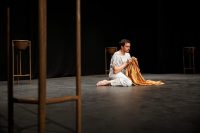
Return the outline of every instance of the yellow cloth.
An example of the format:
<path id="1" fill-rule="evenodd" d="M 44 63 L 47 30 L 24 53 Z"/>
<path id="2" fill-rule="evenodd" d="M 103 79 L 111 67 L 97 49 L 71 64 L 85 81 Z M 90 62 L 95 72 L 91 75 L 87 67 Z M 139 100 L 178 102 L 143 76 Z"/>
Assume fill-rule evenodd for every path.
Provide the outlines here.
<path id="1" fill-rule="evenodd" d="M 134 85 L 145 85 L 143 86 L 152 85 L 160 85 L 165 84 L 161 81 L 145 80 L 142 75 L 140 71 L 137 59 L 138 58 L 132 57 L 132 61 L 127 67 L 126 72 L 126 76 L 128 76 L 132 81 Z"/>

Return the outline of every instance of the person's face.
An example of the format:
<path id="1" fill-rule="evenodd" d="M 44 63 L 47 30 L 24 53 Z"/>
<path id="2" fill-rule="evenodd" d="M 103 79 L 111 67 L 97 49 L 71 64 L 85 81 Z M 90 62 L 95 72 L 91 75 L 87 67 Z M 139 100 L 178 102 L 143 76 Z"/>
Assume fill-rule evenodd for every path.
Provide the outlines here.
<path id="1" fill-rule="evenodd" d="M 122 50 L 127 53 L 130 51 L 131 44 L 130 43 L 126 43 L 124 44 L 126 45 L 122 46 Z"/>

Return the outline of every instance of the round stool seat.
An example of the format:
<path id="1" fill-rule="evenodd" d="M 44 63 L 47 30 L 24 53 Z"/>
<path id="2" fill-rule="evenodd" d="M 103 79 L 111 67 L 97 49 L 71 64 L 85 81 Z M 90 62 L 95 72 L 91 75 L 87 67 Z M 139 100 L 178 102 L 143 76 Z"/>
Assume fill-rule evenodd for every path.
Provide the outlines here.
<path id="1" fill-rule="evenodd" d="M 14 46 L 19 50 L 25 50 L 29 45 L 29 41 L 27 40 L 15 40 L 14 42 Z"/>

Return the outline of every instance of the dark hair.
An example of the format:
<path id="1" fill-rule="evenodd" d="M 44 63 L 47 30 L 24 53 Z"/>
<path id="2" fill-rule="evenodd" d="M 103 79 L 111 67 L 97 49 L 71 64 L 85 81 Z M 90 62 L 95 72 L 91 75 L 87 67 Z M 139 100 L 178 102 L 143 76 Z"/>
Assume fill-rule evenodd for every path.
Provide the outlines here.
<path id="1" fill-rule="evenodd" d="M 119 45 L 120 47 L 125 45 L 127 43 L 131 43 L 130 40 L 126 39 L 122 39 L 119 43 Z"/>

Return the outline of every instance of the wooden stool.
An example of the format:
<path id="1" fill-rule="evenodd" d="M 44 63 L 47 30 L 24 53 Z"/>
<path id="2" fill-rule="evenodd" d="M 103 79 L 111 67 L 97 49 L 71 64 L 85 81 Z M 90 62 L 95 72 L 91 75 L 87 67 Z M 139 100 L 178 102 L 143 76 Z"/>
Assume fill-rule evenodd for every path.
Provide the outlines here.
<path id="1" fill-rule="evenodd" d="M 12 46 L 13 62 L 13 79 L 14 81 L 16 76 L 17 78 L 17 83 L 19 83 L 19 78 L 22 77 L 29 77 L 31 83 L 31 72 L 32 74 L 31 67 L 31 41 L 27 40 L 12 40 Z M 27 69 L 29 70 L 22 69 L 24 65 L 25 66 L 28 65 Z"/>
<path id="2" fill-rule="evenodd" d="M 186 70 L 192 70 L 193 73 L 195 73 L 195 55 L 196 47 L 183 47 L 183 70 L 185 74 L 186 72 Z"/>

